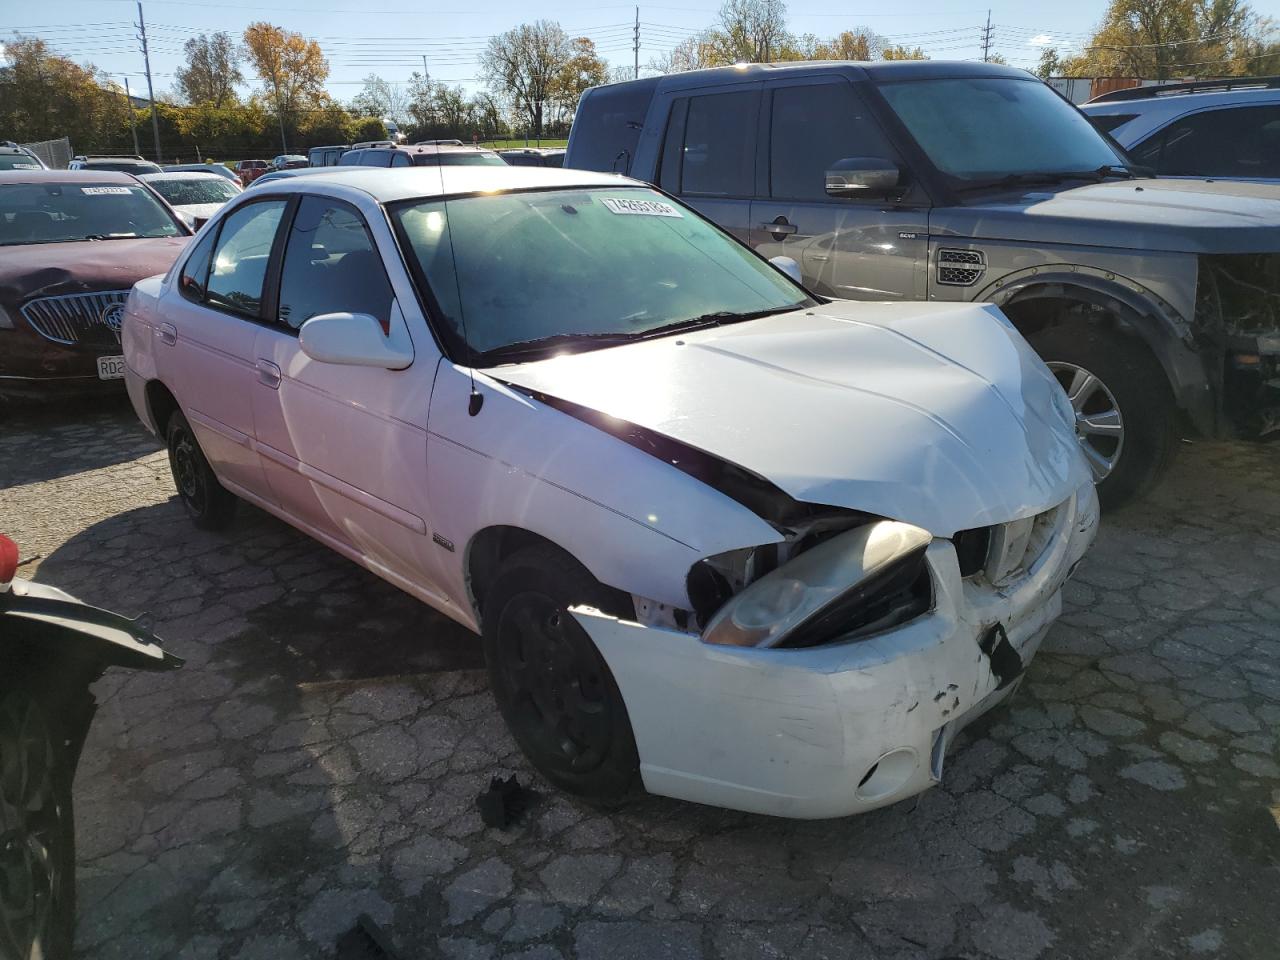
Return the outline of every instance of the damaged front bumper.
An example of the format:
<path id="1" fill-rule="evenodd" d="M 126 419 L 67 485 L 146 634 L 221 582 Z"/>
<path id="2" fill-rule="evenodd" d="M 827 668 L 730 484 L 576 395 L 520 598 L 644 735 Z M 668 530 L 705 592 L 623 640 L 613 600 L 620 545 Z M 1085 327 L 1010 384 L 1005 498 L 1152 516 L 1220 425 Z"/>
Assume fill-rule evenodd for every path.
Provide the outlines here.
<path id="1" fill-rule="evenodd" d="M 862 640 L 801 649 L 727 647 L 704 643 L 696 635 L 614 619 L 591 609 L 577 608 L 572 613 L 592 637 L 619 685 L 636 739 L 644 785 L 651 793 L 756 813 L 811 819 L 846 816 L 884 806 L 925 790 L 940 779 L 946 747 L 962 727 L 1009 696 L 1017 686 L 1014 664 L 1028 665 L 1061 608 L 1061 586 L 1097 533 L 1098 509 L 1092 484 L 1085 484 L 1070 498 L 1064 530 L 1026 577 L 1002 590 L 961 575 L 954 545 L 938 539 L 925 554 L 935 585 L 935 608 L 910 623 Z"/>

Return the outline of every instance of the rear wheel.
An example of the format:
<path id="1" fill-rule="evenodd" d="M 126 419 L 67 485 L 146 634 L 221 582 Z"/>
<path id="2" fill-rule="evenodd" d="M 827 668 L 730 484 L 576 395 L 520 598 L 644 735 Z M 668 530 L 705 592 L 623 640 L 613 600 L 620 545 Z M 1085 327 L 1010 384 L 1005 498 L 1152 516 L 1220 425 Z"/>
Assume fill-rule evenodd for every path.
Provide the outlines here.
<path id="1" fill-rule="evenodd" d="M 1150 491 L 1168 468 L 1176 445 L 1175 410 L 1163 370 L 1141 343 L 1097 325 L 1066 324 L 1047 328 L 1027 338 L 1065 390 L 1075 412 L 1077 437 L 1094 476 L 1100 501 L 1107 508 L 1115 508 Z"/>
<path id="2" fill-rule="evenodd" d="M 204 455 L 188 422 L 180 410 L 175 410 L 170 416 L 166 431 L 169 461 L 176 488 L 185 509 L 198 529 L 221 530 L 229 526 L 234 518 L 237 505 L 236 497 L 222 487 Z"/>
<path id="3" fill-rule="evenodd" d="M 527 758 L 547 780 L 570 792 L 603 799 L 615 799 L 627 793 L 636 780 L 638 756 L 626 708 L 613 677 L 588 635 L 567 610 L 579 603 L 618 613 L 618 598 L 571 558 L 556 549 L 537 547 L 520 551 L 503 563 L 484 600 L 482 631 L 487 664 L 496 701 L 510 731 Z"/>

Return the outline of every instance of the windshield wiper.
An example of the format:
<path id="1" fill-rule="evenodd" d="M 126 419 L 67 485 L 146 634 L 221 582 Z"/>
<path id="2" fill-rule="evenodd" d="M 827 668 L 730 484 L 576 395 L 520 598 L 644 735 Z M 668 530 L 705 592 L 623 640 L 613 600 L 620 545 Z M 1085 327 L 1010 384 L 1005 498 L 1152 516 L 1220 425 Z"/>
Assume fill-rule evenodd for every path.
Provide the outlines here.
<path id="1" fill-rule="evenodd" d="M 1112 176 L 1128 179 L 1147 175 L 1145 168 L 1109 164 L 1105 164 L 1095 169 L 1086 171 L 1037 171 L 1022 173 L 1013 173 L 1001 178 L 971 183 L 957 188 L 957 192 L 971 192 L 981 190 L 1009 188 L 1029 184 L 1055 184 L 1073 180 L 1089 180 L 1099 183 Z"/>
<path id="2" fill-rule="evenodd" d="M 676 333 L 700 330 L 732 323 L 737 323 L 802 309 L 805 304 L 798 304 L 785 307 L 745 312 L 717 311 L 632 333 L 567 333 L 513 343 L 475 354 L 474 363 L 478 366 L 518 361 L 534 357 L 541 357 L 560 348 L 579 348 L 589 350 L 658 338 Z"/>

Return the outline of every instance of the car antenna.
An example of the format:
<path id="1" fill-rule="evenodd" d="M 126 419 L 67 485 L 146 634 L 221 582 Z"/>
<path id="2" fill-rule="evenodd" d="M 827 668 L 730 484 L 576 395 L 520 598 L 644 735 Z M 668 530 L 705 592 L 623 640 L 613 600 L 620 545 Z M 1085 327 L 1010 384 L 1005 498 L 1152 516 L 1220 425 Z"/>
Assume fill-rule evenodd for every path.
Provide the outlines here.
<path id="1" fill-rule="evenodd" d="M 470 385 L 468 401 L 468 414 L 472 417 L 476 416 L 483 407 L 484 396 L 477 390 L 474 373 L 474 353 L 468 334 L 465 313 L 458 278 L 458 269 L 455 251 L 452 239 L 452 229 L 449 217 L 448 204 L 444 181 L 443 167 L 437 150 L 437 168 L 440 184 L 441 196 L 444 208 L 445 228 L 449 241 L 455 288 L 465 347 Z"/>

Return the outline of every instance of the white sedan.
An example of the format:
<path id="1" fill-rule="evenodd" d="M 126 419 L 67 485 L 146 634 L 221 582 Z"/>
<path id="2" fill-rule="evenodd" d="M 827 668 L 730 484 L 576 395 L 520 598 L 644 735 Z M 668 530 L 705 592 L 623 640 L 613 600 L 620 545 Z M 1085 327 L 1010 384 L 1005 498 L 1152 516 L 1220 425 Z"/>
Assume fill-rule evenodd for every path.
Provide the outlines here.
<path id="1" fill-rule="evenodd" d="M 238 183 L 216 173 L 192 171 L 167 171 L 162 173 L 140 174 L 138 178 L 159 193 L 179 214 L 189 225 L 196 226 L 213 216 L 223 205 L 243 191 Z"/>
<path id="2" fill-rule="evenodd" d="M 1063 390 L 1013 327 L 990 305 L 832 302 L 813 296 L 782 272 L 680 203 L 637 181 L 566 169 L 453 167 L 436 172 L 340 170 L 268 184 L 236 198 L 203 229 L 168 275 L 139 282 L 128 303 L 123 334 L 129 392 L 140 418 L 167 443 L 178 494 L 198 526 L 224 526 L 242 499 L 278 516 L 480 634 L 496 700 L 517 744 L 548 781 L 583 794 L 612 797 L 640 782 L 654 793 L 763 813 L 810 818 L 855 814 L 911 796 L 938 781 L 955 731 L 1011 693 L 1061 608 L 1060 588 L 1097 532 L 1097 501 Z"/>

